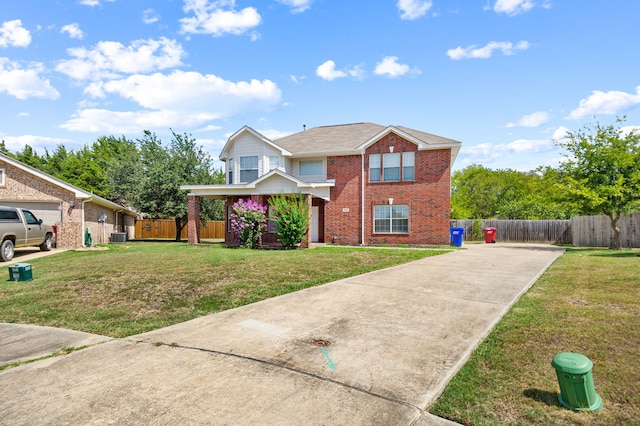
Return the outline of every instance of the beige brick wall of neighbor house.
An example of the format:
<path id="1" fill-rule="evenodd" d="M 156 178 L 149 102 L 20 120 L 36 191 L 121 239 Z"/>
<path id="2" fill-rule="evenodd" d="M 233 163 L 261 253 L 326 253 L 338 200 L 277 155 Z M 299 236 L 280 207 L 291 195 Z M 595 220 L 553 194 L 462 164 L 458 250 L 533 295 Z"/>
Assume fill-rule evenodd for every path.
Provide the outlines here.
<path id="1" fill-rule="evenodd" d="M 74 193 L 63 189 L 53 184 L 0 161 L 0 168 L 4 168 L 5 174 L 5 185 L 0 187 L 0 205 L 4 201 L 25 202 L 55 202 L 62 205 L 62 221 L 57 223 L 56 247 L 61 248 L 75 248 L 82 247 L 84 240 L 84 230 L 82 226 L 82 200 L 76 199 Z M 90 228 L 94 244 L 109 242 L 108 238 L 112 232 L 127 232 L 129 240 L 134 238 L 135 217 L 119 214 L 109 208 L 88 201 L 84 205 L 85 211 L 85 226 Z M 98 222 L 98 218 L 101 213 L 106 213 L 105 225 Z M 118 226 L 116 230 L 116 214 L 118 214 Z M 71 207 L 72 201 L 75 207 Z"/>
<path id="2" fill-rule="evenodd" d="M 60 203 L 62 207 L 62 221 L 55 224 L 58 228 L 56 243 L 57 247 L 64 248 L 70 248 L 77 247 L 81 244 L 80 235 L 81 211 L 71 207 L 70 202 L 78 203 L 73 193 L 14 167 L 0 160 L 0 168 L 4 168 L 5 174 L 4 186 L 0 186 L 0 201 L 18 201 L 31 202 L 35 201 Z"/>
<path id="3" fill-rule="evenodd" d="M 109 208 L 93 203 L 89 202 L 85 204 L 85 228 L 89 227 L 92 237 L 93 244 L 109 243 L 110 233 L 117 232 L 127 232 L 127 239 L 131 239 L 135 238 L 135 221 L 133 217 L 119 213 Z M 97 219 L 103 214 L 107 215 L 105 221 L 101 222 Z"/>

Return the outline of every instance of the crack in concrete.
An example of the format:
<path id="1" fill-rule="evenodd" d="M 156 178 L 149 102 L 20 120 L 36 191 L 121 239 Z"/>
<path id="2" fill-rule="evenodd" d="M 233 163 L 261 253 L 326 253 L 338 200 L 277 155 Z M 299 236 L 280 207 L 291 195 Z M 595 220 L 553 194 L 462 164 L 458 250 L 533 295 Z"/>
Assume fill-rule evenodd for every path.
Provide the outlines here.
<path id="1" fill-rule="evenodd" d="M 249 361 L 251 361 L 285 370 L 333 384 L 349 389 L 377 398 L 381 399 L 410 408 L 417 410 L 421 416 L 425 411 L 414 405 L 404 401 L 391 397 L 379 394 L 323 376 L 294 368 L 285 366 L 266 360 L 245 355 L 237 354 L 221 351 L 188 346 L 184 346 L 174 343 L 168 344 L 160 342 L 138 341 L 135 343 L 144 343 L 157 346 L 166 346 L 209 353 L 223 356 L 227 356 Z"/>

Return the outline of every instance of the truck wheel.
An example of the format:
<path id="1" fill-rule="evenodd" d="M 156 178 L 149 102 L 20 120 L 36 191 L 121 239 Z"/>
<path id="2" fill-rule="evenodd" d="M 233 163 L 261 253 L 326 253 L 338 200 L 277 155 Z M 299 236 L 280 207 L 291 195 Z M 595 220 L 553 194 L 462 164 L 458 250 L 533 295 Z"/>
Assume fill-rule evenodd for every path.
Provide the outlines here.
<path id="1" fill-rule="evenodd" d="M 53 245 L 52 240 L 52 236 L 49 232 L 48 234 L 46 234 L 44 242 L 39 246 L 42 252 L 43 251 L 49 251 L 51 250 Z"/>
<path id="2" fill-rule="evenodd" d="M 1 245 L 0 248 L 0 258 L 4 261 L 9 261 L 13 258 L 14 254 L 14 245 L 12 241 L 10 240 L 4 240 Z"/>

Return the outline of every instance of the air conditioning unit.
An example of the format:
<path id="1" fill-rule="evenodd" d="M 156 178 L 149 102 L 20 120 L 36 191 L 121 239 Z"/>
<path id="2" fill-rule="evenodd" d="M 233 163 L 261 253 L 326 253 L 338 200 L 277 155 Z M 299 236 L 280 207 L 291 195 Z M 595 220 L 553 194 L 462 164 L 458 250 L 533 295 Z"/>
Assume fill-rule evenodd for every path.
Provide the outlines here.
<path id="1" fill-rule="evenodd" d="M 110 243 L 125 243 L 127 240 L 127 234 L 123 232 L 114 232 L 116 233 L 111 233 L 110 238 Z"/>

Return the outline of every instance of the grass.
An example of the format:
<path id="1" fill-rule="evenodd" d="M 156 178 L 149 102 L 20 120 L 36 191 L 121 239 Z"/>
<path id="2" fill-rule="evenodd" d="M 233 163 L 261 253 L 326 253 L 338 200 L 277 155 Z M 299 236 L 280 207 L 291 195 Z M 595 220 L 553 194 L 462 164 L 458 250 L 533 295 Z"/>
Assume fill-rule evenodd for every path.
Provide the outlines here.
<path id="1" fill-rule="evenodd" d="M 640 425 L 640 284 L 640 250 L 619 251 L 569 248 L 511 310 L 472 355 L 470 359 L 449 384 L 443 394 L 429 411 L 434 414 L 467 425 Z M 573 412 L 560 406 L 557 400 L 559 389 L 555 372 L 550 363 L 554 355 L 560 352 L 578 352 L 590 358 L 594 364 L 592 372 L 597 393 L 603 398 L 604 410 L 600 413 Z"/>
<path id="2" fill-rule="evenodd" d="M 0 284 L 0 322 L 30 324 L 65 328 L 120 338 L 167 326 L 210 313 L 229 309 L 305 288 L 442 253 L 448 250 L 386 249 L 371 249 L 336 247 L 326 247 L 307 250 L 263 250 L 231 249 L 218 245 L 191 246 L 183 243 L 167 242 L 130 242 L 126 244 L 108 245 L 104 250 L 70 251 L 31 261 L 34 280 L 26 282 L 7 281 Z"/>

